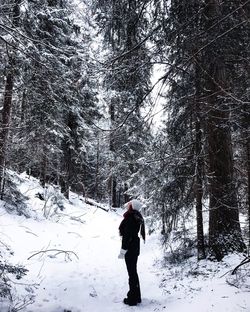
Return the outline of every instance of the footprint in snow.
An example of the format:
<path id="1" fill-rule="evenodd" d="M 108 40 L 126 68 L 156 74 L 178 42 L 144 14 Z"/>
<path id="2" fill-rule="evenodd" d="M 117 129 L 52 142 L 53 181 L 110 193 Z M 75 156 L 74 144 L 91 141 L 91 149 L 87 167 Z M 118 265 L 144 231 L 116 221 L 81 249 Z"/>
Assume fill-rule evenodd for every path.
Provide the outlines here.
<path id="1" fill-rule="evenodd" d="M 93 286 L 89 286 L 92 288 L 89 294 L 90 297 L 97 297 L 98 296 L 96 291 L 94 287 Z"/>

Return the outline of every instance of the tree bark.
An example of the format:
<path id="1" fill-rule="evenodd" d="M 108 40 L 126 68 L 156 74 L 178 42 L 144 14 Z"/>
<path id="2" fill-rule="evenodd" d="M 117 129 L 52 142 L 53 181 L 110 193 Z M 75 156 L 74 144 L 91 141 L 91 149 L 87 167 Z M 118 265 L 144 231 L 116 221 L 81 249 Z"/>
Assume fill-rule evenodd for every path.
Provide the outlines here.
<path id="1" fill-rule="evenodd" d="M 164 235 L 166 234 L 166 227 L 165 212 L 166 214 L 165 209 L 165 205 L 166 204 L 162 203 L 161 215 L 162 223 L 162 227 L 161 234 Z"/>
<path id="2" fill-rule="evenodd" d="M 208 131 L 209 165 L 210 170 L 209 177 L 210 182 L 209 227 L 209 245 L 217 260 L 221 260 L 229 251 L 243 251 L 244 247 L 239 221 L 239 214 L 233 172 L 233 153 L 231 143 L 231 136 L 229 124 L 229 108 L 222 104 L 221 94 L 213 82 L 209 84 L 211 93 L 209 104 Z M 213 77 L 218 81 L 222 82 L 221 78 L 221 63 L 220 68 L 218 72 L 212 64 L 214 72 L 218 73 Z"/>
<path id="3" fill-rule="evenodd" d="M 112 207 L 116 207 L 118 206 L 117 203 L 117 183 L 115 177 L 112 177 Z"/>
<path id="4" fill-rule="evenodd" d="M 248 195 L 248 249 L 250 253 L 250 139 L 248 136 L 247 143 L 247 169 L 248 181 L 247 179 L 248 185 L 247 193 Z"/>
<path id="5" fill-rule="evenodd" d="M 9 59 L 7 67 L 7 71 L 3 101 L 2 116 L 2 120 L 0 132 L 0 181 L 1 199 L 3 198 L 4 186 L 4 176 L 6 157 L 6 151 L 8 139 L 10 122 L 11 120 L 11 111 L 12 105 L 13 91 L 15 75 L 15 51 L 8 51 L 9 55 Z M 22 0 L 15 0 L 13 7 L 13 17 L 12 19 L 13 27 L 18 27 L 20 18 L 20 5 Z"/>
<path id="6" fill-rule="evenodd" d="M 2 112 L 2 120 L 0 136 L 0 180 L 1 198 L 2 200 L 4 189 L 3 191 L 4 177 L 5 166 L 6 156 L 6 150 L 9 131 L 9 127 L 11 118 L 11 114 L 12 100 L 13 94 L 14 76 L 13 71 L 12 69 L 14 64 L 13 60 L 9 60 L 9 66 L 10 68 L 6 78 L 4 97 L 3 107 Z"/>
<path id="7" fill-rule="evenodd" d="M 23 123 L 25 121 L 26 107 L 26 101 L 27 93 L 25 89 L 24 89 L 22 98 L 21 109 L 21 122 Z"/>
<path id="8" fill-rule="evenodd" d="M 61 191 L 68 200 L 69 197 L 69 193 L 72 182 L 73 170 L 73 166 L 71 142 L 73 142 L 74 138 L 73 136 L 75 132 L 75 130 L 77 126 L 75 121 L 75 117 L 72 112 L 68 112 L 68 114 L 66 118 L 66 123 L 67 127 L 70 131 L 65 136 L 63 139 L 62 144 L 62 150 L 63 152 L 62 161 L 61 176 L 60 181 Z"/>
<path id="9" fill-rule="evenodd" d="M 96 161 L 95 178 L 95 187 L 94 192 L 95 198 L 99 199 L 99 186 L 100 182 L 99 180 L 100 160 L 100 140 L 98 135 L 97 140 L 96 157 Z"/>
<path id="10" fill-rule="evenodd" d="M 70 181 L 70 168 L 71 156 L 71 152 L 67 143 L 67 142 L 64 141 L 62 144 L 63 156 L 62 164 L 60 181 L 61 191 L 66 198 L 69 199 Z"/>
<path id="11" fill-rule="evenodd" d="M 226 81 L 225 66 L 223 56 L 219 57 L 214 51 L 208 49 L 206 56 L 207 67 L 206 74 L 206 90 L 208 90 L 207 105 L 208 156 L 209 160 L 209 183 L 210 187 L 209 192 L 210 201 L 209 206 L 209 246 L 213 255 L 219 262 L 229 251 L 237 251 L 241 252 L 245 247 L 242 237 L 239 221 L 239 215 L 233 168 L 233 155 L 231 137 L 231 131 L 229 123 L 230 107 L 225 99 L 226 95 L 223 91 L 227 88 Z M 215 0 L 207 0 L 207 19 L 208 17 L 207 27 L 214 23 L 216 18 L 220 17 L 220 4 Z"/>
<path id="12" fill-rule="evenodd" d="M 196 193 L 196 210 L 197 232 L 197 254 L 198 260 L 205 259 L 206 255 L 205 254 L 204 233 L 203 224 L 203 211 L 202 213 L 203 206 L 202 201 L 203 195 L 202 172 L 203 161 L 202 158 L 202 136 L 201 125 L 200 106 L 199 99 L 196 99 L 196 110 L 195 114 L 196 119 L 195 124 L 196 142 L 195 147 L 196 145 L 196 185 L 195 189 Z"/>
<path id="13" fill-rule="evenodd" d="M 42 158 L 40 174 L 40 180 L 42 187 L 45 187 L 47 180 L 46 182 L 47 170 L 47 161 L 46 150 L 45 145 L 43 149 L 43 154 Z"/>
<path id="14" fill-rule="evenodd" d="M 205 251 L 204 237 L 203 220 L 203 205 L 202 201 L 203 197 L 203 181 L 202 183 L 203 175 L 203 167 L 204 157 L 202 154 L 202 124 L 201 117 L 201 87 L 202 73 L 200 67 L 196 62 L 195 67 L 195 92 L 196 92 L 194 105 L 195 109 L 194 115 L 195 119 L 195 147 L 196 161 L 195 168 L 196 166 L 195 179 L 196 179 L 195 184 L 196 211 L 197 240 L 197 256 L 198 260 L 205 259 L 206 256 Z"/>
<path id="15" fill-rule="evenodd" d="M 247 182 L 246 195 L 247 208 L 248 216 L 248 250 L 250 253 L 250 130 L 249 117 L 250 113 L 249 104 L 245 104 L 243 107 L 243 114 L 241 122 L 242 124 L 242 136 L 243 142 L 244 158 L 244 162 L 243 163 L 245 167 L 246 165 L 246 178 Z"/>
<path id="16" fill-rule="evenodd" d="M 116 164 L 114 159 L 110 161 L 110 170 L 111 172 L 109 184 L 110 202 L 111 207 L 117 207 L 117 183 L 115 174 L 111 171 L 113 171 L 113 168 Z M 110 107 L 110 113 L 111 125 L 114 125 L 115 119 L 115 105 L 114 100 L 111 100 Z M 115 133 L 111 132 L 110 137 L 110 150 L 113 155 L 111 156 L 115 155 L 115 141 L 114 134 Z"/>
<path id="17" fill-rule="evenodd" d="M 124 197 L 124 203 L 127 203 L 130 199 L 129 195 L 127 194 L 128 188 L 128 184 L 126 183 L 124 183 L 124 191 L 123 196 L 124 194 L 123 199 Z"/>

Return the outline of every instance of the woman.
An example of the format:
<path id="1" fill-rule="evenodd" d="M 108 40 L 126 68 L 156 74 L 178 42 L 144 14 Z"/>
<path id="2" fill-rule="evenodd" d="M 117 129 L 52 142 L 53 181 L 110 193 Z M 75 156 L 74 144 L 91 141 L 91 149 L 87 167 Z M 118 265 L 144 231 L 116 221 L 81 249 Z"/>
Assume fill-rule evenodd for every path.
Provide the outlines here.
<path id="1" fill-rule="evenodd" d="M 136 200 L 132 200 L 126 204 L 127 210 L 123 216 L 124 218 L 121 223 L 119 227 L 119 231 L 122 238 L 122 244 L 120 252 L 118 258 L 122 259 L 125 258 L 129 279 L 129 290 L 127 294 L 127 298 L 124 298 L 124 303 L 129 305 L 134 306 L 141 302 L 141 296 L 139 280 L 137 272 L 137 262 L 140 251 L 140 240 L 138 236 L 139 230 L 145 243 L 145 230 L 144 221 L 142 216 L 138 209 L 142 208 L 140 202 Z"/>

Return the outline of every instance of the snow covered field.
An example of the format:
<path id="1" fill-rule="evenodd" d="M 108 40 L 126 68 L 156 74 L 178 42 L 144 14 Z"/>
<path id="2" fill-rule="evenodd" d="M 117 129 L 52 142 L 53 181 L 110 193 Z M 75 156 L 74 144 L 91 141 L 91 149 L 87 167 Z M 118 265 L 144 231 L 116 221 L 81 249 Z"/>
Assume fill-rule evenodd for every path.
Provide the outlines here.
<path id="1" fill-rule="evenodd" d="M 29 269 L 28 275 L 16 282 L 17 296 L 33 296 L 34 302 L 24 308 L 24 312 L 63 312 L 67 311 L 78 312 L 106 312 L 141 311 L 150 312 L 154 311 L 185 312 L 250 312 L 250 285 L 246 283 L 238 288 L 229 285 L 228 281 L 234 282 L 228 272 L 236 266 L 241 260 L 241 256 L 235 255 L 228 257 L 221 263 L 206 261 L 197 262 L 194 258 L 189 259 L 182 265 L 170 265 L 161 269 L 162 249 L 157 233 L 147 237 L 146 244 L 141 243 L 141 253 L 138 263 L 138 270 L 141 283 L 142 297 L 142 303 L 135 307 L 126 306 L 122 302 L 127 292 L 127 274 L 124 260 L 119 260 L 120 238 L 118 234 L 118 227 L 122 217 L 123 211 L 119 209 L 107 212 L 94 206 L 87 205 L 83 199 L 72 193 L 69 201 L 63 200 L 59 203 L 55 199 L 55 189 L 48 189 L 44 200 L 39 199 L 36 194 L 43 191 L 36 179 L 29 178 L 23 175 L 19 182 L 19 188 L 24 195 L 28 197 L 29 214 L 33 217 L 29 218 L 6 213 L 3 201 L 0 208 L 0 228 L 1 238 L 15 253 L 10 258 L 11 263 L 23 265 Z M 2 301 L 0 305 L 0 312 L 9 311 L 6 302 Z M 18 299 L 13 298 L 15 307 L 22 303 Z M 57 208 L 61 205 L 66 208 L 62 211 Z"/>

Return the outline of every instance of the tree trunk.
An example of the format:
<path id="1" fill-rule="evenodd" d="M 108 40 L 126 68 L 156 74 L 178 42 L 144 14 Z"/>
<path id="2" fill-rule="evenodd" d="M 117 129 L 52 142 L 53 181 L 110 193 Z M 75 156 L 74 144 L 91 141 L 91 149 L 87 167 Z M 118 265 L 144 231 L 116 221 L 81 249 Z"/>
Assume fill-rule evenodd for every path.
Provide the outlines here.
<path id="1" fill-rule="evenodd" d="M 247 180 L 247 190 L 246 199 L 248 207 L 248 254 L 250 257 L 250 107 L 249 103 L 250 99 L 250 94 L 246 92 L 245 93 L 246 98 L 246 102 L 243 106 L 243 118 L 242 122 L 243 132 L 243 140 L 244 148 L 246 152 L 246 160 Z M 244 90 L 247 90 L 249 88 L 250 78 L 250 64 L 248 58 L 246 57 L 245 60 L 243 67 L 243 69 L 246 74 L 244 84 Z M 250 17 L 250 3 L 247 3 L 244 7 L 244 14 L 248 19 L 249 21 Z M 249 50 L 246 50 L 246 56 L 249 54 Z M 249 34 L 248 37 L 249 39 Z"/>
<path id="2" fill-rule="evenodd" d="M 112 180 L 112 198 L 111 196 L 112 200 L 112 207 L 117 207 L 117 183 L 115 178 L 113 175 Z"/>
<path id="3" fill-rule="evenodd" d="M 116 177 L 112 171 L 113 171 L 113 168 L 116 164 L 114 159 L 110 161 L 110 168 L 111 174 L 109 184 L 110 190 L 109 188 L 110 196 L 110 203 L 111 207 L 117 207 L 117 184 Z M 114 125 L 115 117 L 115 105 L 114 100 L 111 100 L 110 109 L 110 113 L 111 125 Z M 110 150 L 113 155 L 112 154 L 112 158 L 115 154 L 115 140 L 114 135 L 115 135 L 112 131 L 110 134 Z"/>
<path id="4" fill-rule="evenodd" d="M 63 153 L 63 157 L 62 164 L 60 181 L 61 191 L 66 198 L 69 199 L 70 181 L 70 169 L 71 155 L 69 147 L 66 142 L 63 142 L 62 145 Z"/>
<path id="5" fill-rule="evenodd" d="M 209 89 L 211 93 L 209 100 L 208 133 L 208 142 L 209 170 L 210 168 L 209 179 L 210 187 L 209 194 L 210 200 L 209 209 L 209 245 L 213 255 L 219 260 L 230 251 L 243 251 L 244 247 L 239 220 L 239 215 L 236 192 L 233 174 L 233 153 L 231 143 L 231 131 L 229 125 L 229 107 L 223 104 L 222 94 L 215 83 L 210 80 Z M 216 69 L 216 62 L 214 59 L 211 72 L 215 73 L 214 79 L 221 84 L 223 80 L 222 67 L 221 61 Z"/>
<path id="6" fill-rule="evenodd" d="M 72 136 L 76 127 L 74 115 L 70 112 L 68 112 L 68 114 L 66 118 L 66 122 L 67 128 L 71 130 L 65 136 L 62 141 L 62 150 L 63 152 L 62 161 L 61 176 L 60 181 L 61 191 L 68 200 L 69 198 L 69 194 L 70 188 L 72 181 L 72 154 L 71 143 L 74 139 Z"/>
<path id="7" fill-rule="evenodd" d="M 162 229 L 161 234 L 164 235 L 166 234 L 166 227 L 165 212 L 166 214 L 165 209 L 165 205 L 166 204 L 162 203 L 161 215 L 162 223 Z"/>
<path id="8" fill-rule="evenodd" d="M 40 173 L 40 180 L 42 187 L 45 187 L 47 180 L 46 182 L 47 170 L 47 158 L 46 154 L 47 154 L 45 151 L 45 146 L 44 148 L 44 152 L 42 158 L 41 168 Z"/>
<path id="9" fill-rule="evenodd" d="M 247 179 L 248 185 L 247 193 L 248 195 L 248 250 L 250 253 L 250 139 L 248 136 L 247 143 L 247 167 L 248 181 Z"/>
<path id="10" fill-rule="evenodd" d="M 202 155 L 202 136 L 201 125 L 200 106 L 199 99 L 196 99 L 196 110 L 195 114 L 196 119 L 195 123 L 196 143 L 196 184 L 195 188 L 196 194 L 196 210 L 197 232 L 197 254 L 198 260 L 205 259 L 206 255 L 205 254 L 204 235 L 203 224 L 203 218 L 202 207 L 203 209 L 202 200 L 203 196 L 202 173 L 202 168 L 203 164 Z"/>
<path id="11" fill-rule="evenodd" d="M 23 123 L 25 121 L 26 107 L 26 101 L 27 93 L 25 89 L 23 92 L 21 107 L 21 122 Z"/>
<path id="12" fill-rule="evenodd" d="M 124 197 L 124 203 L 127 203 L 130 199 L 129 195 L 127 194 L 128 188 L 128 187 L 127 183 L 124 183 L 124 195 L 123 193 Z"/>
<path id="13" fill-rule="evenodd" d="M 241 252 L 245 247 L 242 237 L 239 219 L 239 213 L 233 171 L 233 154 L 231 140 L 231 131 L 229 121 L 230 111 L 230 107 L 225 98 L 226 94 L 222 91 L 227 88 L 226 83 L 225 65 L 223 55 L 218 56 L 213 50 L 208 49 L 206 52 L 206 62 L 207 66 L 206 73 L 206 90 L 208 90 L 207 105 L 208 154 L 209 162 L 209 186 L 210 184 L 209 195 L 210 200 L 209 207 L 209 246 L 212 253 L 217 260 L 221 260 L 229 251 L 237 251 Z M 207 29 L 221 17 L 220 6 L 218 0 L 206 0 Z"/>
<path id="14" fill-rule="evenodd" d="M 239 221 L 239 215 L 235 187 L 233 179 L 233 165 L 230 132 L 223 125 L 215 127 L 215 118 L 223 118 L 219 112 L 213 111 L 213 116 L 210 116 L 209 135 L 208 142 L 209 140 L 210 182 L 210 203 L 209 207 L 210 211 L 209 220 L 209 246 L 218 260 L 222 259 L 224 255 L 233 250 L 243 251 L 244 245 L 243 243 Z"/>
<path id="15" fill-rule="evenodd" d="M 96 162 L 95 179 L 95 185 L 94 194 L 96 199 L 99 199 L 99 177 L 100 161 L 100 140 L 98 135 L 97 139 L 97 143 L 96 156 Z"/>
<path id="16" fill-rule="evenodd" d="M 247 183 L 246 196 L 246 200 L 248 208 L 248 250 L 250 253 L 250 130 L 249 117 L 250 113 L 249 104 L 245 104 L 243 107 L 243 114 L 241 122 L 242 124 L 242 136 L 243 140 L 244 160 L 243 164 L 246 166 L 246 175 Z"/>
<path id="17" fill-rule="evenodd" d="M 3 107 L 2 112 L 2 120 L 0 136 L 0 180 L 1 198 L 2 200 L 4 189 L 3 191 L 4 177 L 5 166 L 6 154 L 6 150 L 9 131 L 9 128 L 11 117 L 12 98 L 13 94 L 14 77 L 13 70 L 14 62 L 11 58 L 11 60 L 9 60 L 9 66 L 10 68 L 6 78 L 4 97 Z"/>
<path id="18" fill-rule="evenodd" d="M 2 116 L 2 120 L 0 132 L 0 182 L 1 198 L 2 200 L 4 189 L 4 176 L 6 157 L 6 150 L 8 138 L 10 121 L 11 121 L 11 111 L 12 105 L 13 91 L 15 75 L 14 71 L 15 63 L 15 51 L 8 51 L 9 55 L 9 59 L 7 67 L 7 71 L 3 101 Z M 15 0 L 13 7 L 13 17 L 12 19 L 13 27 L 18 27 L 20 18 L 20 5 L 23 0 Z"/>

